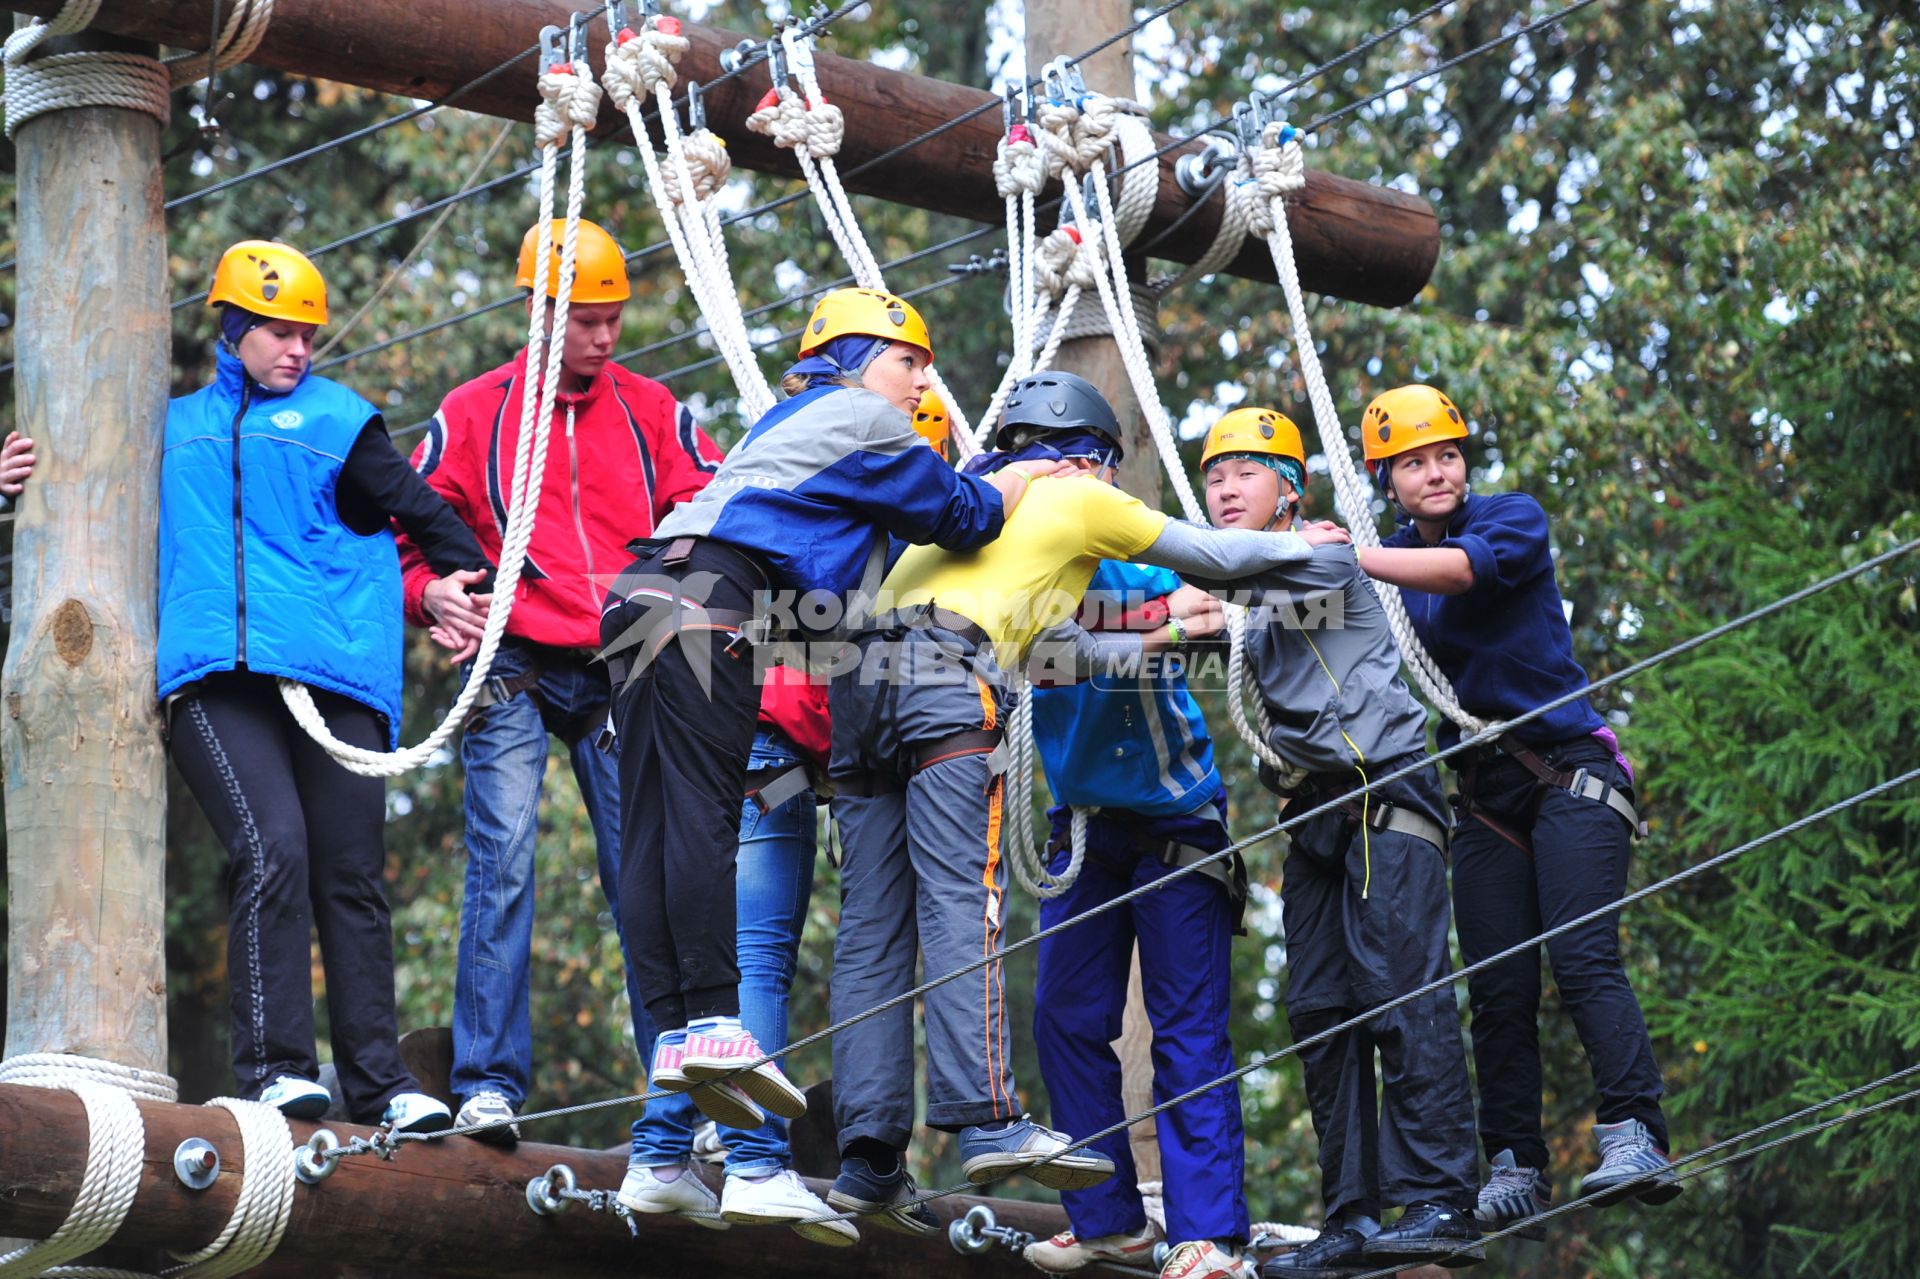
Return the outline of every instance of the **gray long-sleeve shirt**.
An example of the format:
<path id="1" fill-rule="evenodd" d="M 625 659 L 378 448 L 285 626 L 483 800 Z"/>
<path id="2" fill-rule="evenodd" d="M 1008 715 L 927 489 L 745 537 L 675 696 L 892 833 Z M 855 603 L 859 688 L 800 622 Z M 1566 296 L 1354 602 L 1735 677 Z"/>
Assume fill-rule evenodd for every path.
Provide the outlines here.
<path id="1" fill-rule="evenodd" d="M 1310 558 L 1237 578 L 1182 574 L 1211 593 L 1250 605 L 1247 661 L 1257 680 L 1273 725 L 1268 744 L 1289 762 L 1315 773 L 1374 772 L 1380 764 L 1424 749 L 1426 714 L 1399 676 L 1401 657 L 1383 609 L 1350 544 L 1314 547 Z"/>

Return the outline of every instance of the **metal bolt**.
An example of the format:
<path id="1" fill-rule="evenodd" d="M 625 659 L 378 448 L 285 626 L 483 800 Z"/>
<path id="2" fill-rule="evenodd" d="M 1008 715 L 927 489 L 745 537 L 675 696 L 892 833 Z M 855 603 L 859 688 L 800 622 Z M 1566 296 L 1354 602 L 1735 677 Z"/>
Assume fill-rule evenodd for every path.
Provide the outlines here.
<path id="1" fill-rule="evenodd" d="M 203 1190 L 212 1185 L 219 1173 L 220 1159 L 216 1148 L 202 1138 L 189 1138 L 178 1145 L 174 1155 L 174 1169 L 179 1180 L 191 1190 Z"/>

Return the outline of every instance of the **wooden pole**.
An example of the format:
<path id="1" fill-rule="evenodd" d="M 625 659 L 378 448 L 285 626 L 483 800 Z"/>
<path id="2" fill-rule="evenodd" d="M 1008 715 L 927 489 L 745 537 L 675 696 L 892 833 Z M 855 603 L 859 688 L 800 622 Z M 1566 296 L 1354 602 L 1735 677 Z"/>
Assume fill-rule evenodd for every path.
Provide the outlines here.
<path id="1" fill-rule="evenodd" d="M 526 1203 L 525 1185 L 557 1163 L 572 1167 L 581 1190 L 615 1189 L 626 1171 L 626 1148 L 598 1151 L 523 1142 L 511 1152 L 455 1137 L 403 1146 L 390 1162 L 368 1155 L 345 1158 L 329 1180 L 297 1188 L 285 1238 L 263 1274 L 441 1275 L 496 1279 L 546 1279 L 557 1274 L 614 1277 L 728 1274 L 774 1279 L 847 1276 L 863 1279 L 1008 1279 L 1033 1273 L 1017 1253 L 998 1247 L 981 1256 L 962 1256 L 950 1246 L 943 1227 L 975 1204 L 988 1204 L 999 1223 L 1045 1238 L 1066 1227 L 1057 1205 L 956 1195 L 931 1202 L 944 1231 L 924 1241 L 866 1225 L 854 1249 L 806 1244 L 781 1228 L 737 1227 L 719 1234 L 674 1216 L 637 1215 L 637 1240 L 617 1218 L 577 1203 L 555 1216 L 537 1216 Z M 234 1210 L 247 1169 L 235 1119 L 224 1109 L 140 1101 L 146 1141 L 139 1188 L 113 1247 L 185 1251 L 209 1244 Z M 65 1220 L 86 1169 L 85 1113 L 77 1096 L 59 1091 L 0 1084 L 0 1233 L 43 1239 Z M 220 1175 L 206 1191 L 189 1191 L 173 1173 L 173 1151 L 189 1136 L 207 1139 L 220 1155 Z M 373 1130 L 328 1124 L 345 1141 Z M 294 1141 L 305 1142 L 316 1125 L 294 1122 Z M 812 1189 L 824 1196 L 829 1184 L 815 1180 Z"/>
<path id="2" fill-rule="evenodd" d="M 8 838 L 8 1005 L 6 1055 L 66 1051 L 160 1072 L 167 1068 L 163 901 L 165 770 L 154 705 L 155 584 L 158 475 L 169 376 L 168 279 L 161 201 L 159 124 L 147 114 L 115 107 L 51 111 L 24 124 L 16 133 L 18 259 L 17 428 L 36 443 L 37 469 L 20 499 L 14 546 L 14 621 L 3 672 L 5 716 L 0 716 Z M 127 46 L 90 35 L 79 41 L 48 42 L 60 51 Z"/>
<path id="3" fill-rule="evenodd" d="M 279 0 L 262 42 L 249 61 L 264 68 L 334 80 L 419 99 L 437 98 L 530 48 L 542 23 L 564 24 L 576 5 L 563 0 Z M 1424 287 L 1438 254 L 1438 226 L 1434 211 L 1419 197 L 1310 170 L 1305 193 L 1287 204 L 1304 286 L 1311 291 L 1376 305 L 1400 306 Z M 817 61 L 824 90 L 846 113 L 847 135 L 838 160 L 843 173 L 995 99 L 981 90 L 885 69 L 822 51 Z M 847 181 L 850 190 L 989 223 L 1005 218 L 990 170 L 1003 127 L 998 106 Z M 744 130 L 744 120 L 770 82 L 764 65 L 715 87 L 705 99 L 711 126 L 725 139 L 736 166 L 791 176 L 798 173 L 791 154 Z M 213 0 L 103 0 L 93 29 L 192 49 L 205 48 Z M 493 115 L 529 120 L 536 100 L 530 58 L 465 93 L 454 106 Z M 688 23 L 692 48 L 680 64 L 682 78 L 709 83 L 722 74 L 717 58 L 740 34 Z M 1219 225 L 1217 197 L 1155 250 L 1156 256 L 1191 264 L 1207 250 Z M 1142 239 L 1157 235 L 1190 207 L 1171 174 L 1177 155 L 1201 148 L 1193 142 L 1162 158 L 1158 197 Z M 1228 272 L 1270 282 L 1273 268 L 1264 245 L 1250 239 Z M 1054 48 L 1072 53 L 1131 19 L 1121 7 L 1112 26 L 1061 28 Z M 58 10 L 61 0 L 10 0 L 16 9 L 44 17 Z M 596 68 L 607 36 L 596 19 L 591 40 Z M 602 116 L 602 134 L 625 124 L 609 109 Z"/>
<path id="4" fill-rule="evenodd" d="M 1120 486 L 1157 510 L 1162 499 L 1162 469 L 1143 410 L 1133 391 L 1114 337 L 1101 336 L 1064 340 L 1052 367 L 1082 376 L 1108 398 L 1121 425 L 1127 460 L 1120 472 Z M 1131 0 L 1027 0 L 1025 48 L 1029 76 L 1054 57 L 1074 53 L 1089 41 L 1089 33 L 1120 30 L 1131 21 Z M 1143 1006 L 1138 947 L 1136 943 L 1120 1039 L 1113 1042 L 1122 1070 L 1122 1107 L 1129 1115 L 1152 1105 L 1152 1030 Z M 1077 65 L 1088 87 L 1096 92 L 1123 99 L 1136 97 L 1131 39 L 1121 41 Z M 1155 1120 L 1133 1124 L 1127 1135 L 1140 1182 L 1161 1181 L 1162 1169 Z M 1089 292 L 1078 304 L 1078 314 L 1100 311 L 1099 297 Z"/>

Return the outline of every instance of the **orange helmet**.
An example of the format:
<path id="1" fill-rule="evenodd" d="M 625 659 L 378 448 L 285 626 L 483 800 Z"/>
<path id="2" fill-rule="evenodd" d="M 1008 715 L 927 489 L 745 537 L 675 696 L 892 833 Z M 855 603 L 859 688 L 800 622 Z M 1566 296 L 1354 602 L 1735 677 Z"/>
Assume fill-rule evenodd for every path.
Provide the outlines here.
<path id="1" fill-rule="evenodd" d="M 927 351 L 931 361 L 933 352 L 927 327 L 919 312 L 910 304 L 893 294 L 861 288 L 841 288 L 828 293 L 816 305 L 803 332 L 799 352 L 802 358 L 809 356 L 833 338 L 849 335 L 862 335 L 909 343 Z"/>
<path id="2" fill-rule="evenodd" d="M 1376 395 L 1362 415 L 1362 449 L 1368 470 L 1378 480 L 1380 463 L 1415 448 L 1441 440 L 1467 438 L 1466 422 L 1452 400 L 1438 389 L 1422 384 L 1409 384 Z"/>
<path id="3" fill-rule="evenodd" d="M 579 224 L 576 252 L 576 272 L 569 302 L 586 304 L 627 301 L 631 295 L 624 254 L 612 236 L 596 223 L 582 218 Z M 515 283 L 517 287 L 531 289 L 535 281 L 538 224 L 528 228 L 519 251 Z M 547 280 L 547 296 L 557 297 L 565 219 L 553 219 L 551 226 L 552 243 Z"/>
<path id="4" fill-rule="evenodd" d="M 914 412 L 912 424 L 914 431 L 943 458 L 947 455 L 951 427 L 949 415 L 941 398 L 936 391 L 928 390 L 921 398 Z"/>
<path id="5" fill-rule="evenodd" d="M 1299 464 L 1302 475 L 1302 489 L 1306 482 L 1306 457 L 1300 430 L 1287 416 L 1272 408 L 1246 407 L 1233 410 L 1217 421 L 1207 435 L 1200 463 L 1203 472 L 1218 458 L 1231 455 L 1290 458 Z"/>
<path id="6" fill-rule="evenodd" d="M 328 318 L 325 282 L 320 272 L 306 256 L 286 244 L 262 240 L 248 240 L 234 244 L 221 257 L 208 296 L 209 305 L 228 303 L 264 317 L 301 323 L 326 324 Z"/>

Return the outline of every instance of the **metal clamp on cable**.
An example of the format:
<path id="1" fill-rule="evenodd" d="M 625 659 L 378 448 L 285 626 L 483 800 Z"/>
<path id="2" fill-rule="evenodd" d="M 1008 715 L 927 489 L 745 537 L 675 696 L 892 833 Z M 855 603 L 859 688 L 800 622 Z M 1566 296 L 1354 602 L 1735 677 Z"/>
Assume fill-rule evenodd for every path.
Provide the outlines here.
<path id="1" fill-rule="evenodd" d="M 1018 1253 L 1034 1242 L 1033 1234 L 1012 1228 L 999 1226 L 991 1209 L 982 1203 L 970 1208 L 965 1215 L 951 1222 L 948 1231 L 949 1241 L 955 1251 L 963 1255 L 982 1255 L 992 1250 L 996 1244 Z"/>

